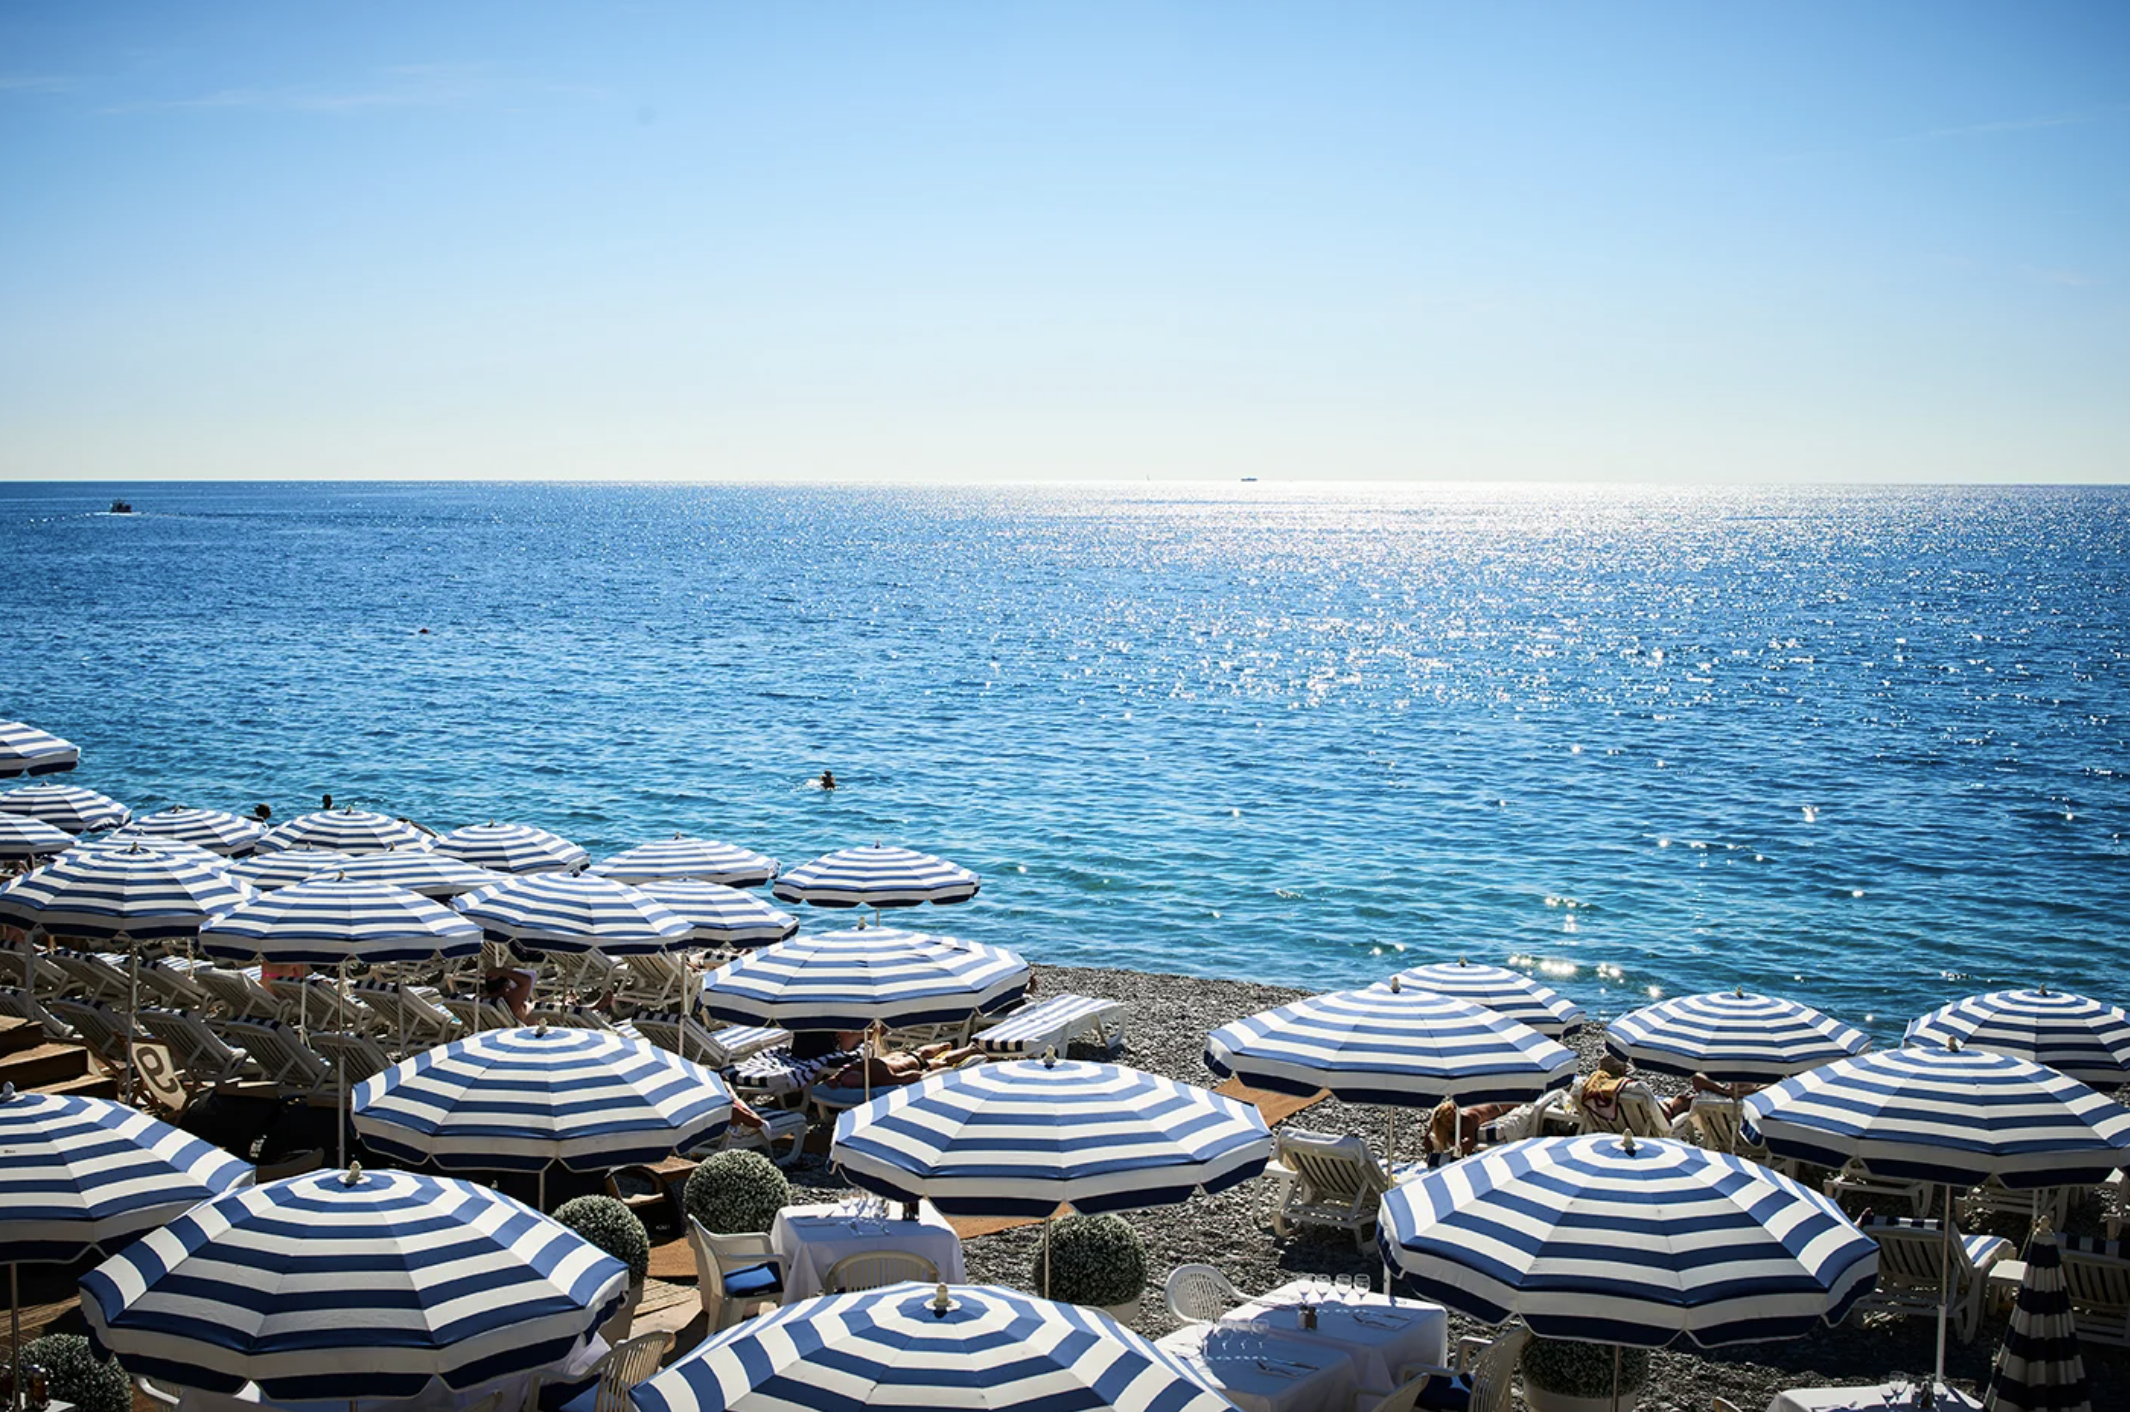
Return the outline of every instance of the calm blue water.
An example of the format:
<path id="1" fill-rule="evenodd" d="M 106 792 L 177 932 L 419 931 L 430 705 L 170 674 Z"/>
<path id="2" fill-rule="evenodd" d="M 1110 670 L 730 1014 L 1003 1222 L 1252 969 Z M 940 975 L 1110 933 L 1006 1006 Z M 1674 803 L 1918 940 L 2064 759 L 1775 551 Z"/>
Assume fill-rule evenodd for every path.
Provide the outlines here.
<path id="1" fill-rule="evenodd" d="M 178 802 L 298 814 L 324 792 L 445 827 L 495 817 L 548 825 L 601 853 L 679 828 L 755 845 L 794 863 L 833 847 L 885 839 L 945 854 L 984 874 L 982 898 L 914 920 L 1049 960 L 1234 975 L 1330 989 L 1425 959 L 1535 957 L 1603 1013 L 1662 994 L 1743 984 L 1814 1001 L 1886 1034 L 1922 1007 L 1991 983 L 2043 981 L 2128 1001 L 2130 832 L 2130 495 L 2117 489 L 1666 491 L 1444 488 L 1302 492 L 1270 485 L 1057 490 L 767 487 L 0 485 L 0 716 L 33 720 L 83 746 L 77 779 L 143 808 Z M 143 514 L 94 514 L 122 489 Z M 807 783 L 827 765 L 846 787 L 827 795 Z"/>

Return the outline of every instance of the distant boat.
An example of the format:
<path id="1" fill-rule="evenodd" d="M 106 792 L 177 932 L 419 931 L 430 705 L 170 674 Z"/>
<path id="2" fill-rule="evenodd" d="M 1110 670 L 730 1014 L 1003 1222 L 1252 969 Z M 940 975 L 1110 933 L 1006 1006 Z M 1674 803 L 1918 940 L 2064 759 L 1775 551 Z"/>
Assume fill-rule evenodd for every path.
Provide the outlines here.
<path id="1" fill-rule="evenodd" d="M 134 513 L 132 505 L 128 501 L 121 499 L 115 499 L 111 502 L 109 514 L 129 514 Z"/>
<path id="2" fill-rule="evenodd" d="M 1241 477 L 1242 482 L 1247 483 L 1253 483 L 1257 481 L 1259 477 L 1251 476 Z"/>

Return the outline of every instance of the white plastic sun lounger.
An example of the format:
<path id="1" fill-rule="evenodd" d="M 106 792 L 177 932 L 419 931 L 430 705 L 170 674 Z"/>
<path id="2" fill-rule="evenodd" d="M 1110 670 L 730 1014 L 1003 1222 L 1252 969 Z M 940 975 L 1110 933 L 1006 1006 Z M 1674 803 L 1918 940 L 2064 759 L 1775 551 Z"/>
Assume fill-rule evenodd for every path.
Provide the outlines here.
<path id="1" fill-rule="evenodd" d="M 1123 1002 L 1068 993 L 1055 995 L 1011 1013 L 975 1035 L 975 1044 L 987 1053 L 1022 1057 L 1039 1056 L 1052 1048 L 1062 1055 L 1073 1041 L 1092 1033 L 1112 1053 L 1122 1048 L 1133 1007 Z"/>

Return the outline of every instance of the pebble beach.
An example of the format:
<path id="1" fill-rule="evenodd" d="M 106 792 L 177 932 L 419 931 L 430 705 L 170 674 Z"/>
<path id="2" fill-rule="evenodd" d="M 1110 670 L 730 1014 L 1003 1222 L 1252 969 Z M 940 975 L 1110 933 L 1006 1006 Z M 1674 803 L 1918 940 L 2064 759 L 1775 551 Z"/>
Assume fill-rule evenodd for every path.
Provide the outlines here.
<path id="1" fill-rule="evenodd" d="M 1706 1412 L 1720 1396 L 1743 1412 L 1756 1412 L 1784 1389 L 1798 1386 L 1883 1383 L 1898 1375 L 1927 1376 L 1932 1363 L 1935 1324 L 1928 1319 L 1856 1315 L 1804 1339 L 1705 1351 L 1689 1347 L 1655 1352 L 1649 1384 L 1638 1405 L 1646 1412 Z M 1266 1176 L 1183 1205 L 1130 1213 L 1149 1250 L 1149 1284 L 1135 1328 L 1153 1338 L 1177 1327 L 1162 1305 L 1160 1283 L 1178 1265 L 1203 1262 L 1221 1270 L 1245 1294 L 1271 1289 L 1304 1274 L 1370 1273 L 1380 1289 L 1381 1264 L 1338 1233 L 1310 1233 L 1283 1240 L 1272 1232 L 1274 1179 Z M 1224 1022 L 1302 997 L 1304 991 L 1242 981 L 1108 969 L 1037 966 L 1041 994 L 1072 992 L 1131 1000 L 1136 1008 L 1121 1063 L 1200 1085 L 1214 1082 L 1201 1060 L 1205 1036 Z M 1041 1228 L 1028 1226 L 970 1239 L 964 1244 L 970 1280 L 1028 1289 Z M 1980 1398 L 2006 1325 L 2005 1314 L 1987 1315 L 1973 1343 L 1948 1345 L 1948 1382 Z M 1316 1131 L 1364 1134 L 1380 1153 L 1385 1131 L 1385 1112 L 1326 1098 L 1283 1123 Z M 795 1201 L 834 1201 L 853 1191 L 819 1156 L 810 1156 L 791 1172 Z M 2088 1344 L 2083 1351 L 2094 1390 L 2130 1388 L 2130 1355 Z M 1593 1023 L 1566 1038 L 1587 1073 L 1603 1051 L 1604 1027 Z M 1418 1127 L 1414 1116 L 1400 1114 L 1400 1160 L 1417 1155 Z M 1490 1329 L 1452 1312 L 1450 1340 Z M 2098 1229 L 2090 1202 L 2071 1216 L 2071 1230 Z M 1963 1228 L 1991 1229 L 2016 1240 L 2024 1233 L 2014 1225 L 1963 1221 Z M 1679 1081 L 1653 1074 L 1645 1076 L 1660 1093 L 1676 1091 Z"/>

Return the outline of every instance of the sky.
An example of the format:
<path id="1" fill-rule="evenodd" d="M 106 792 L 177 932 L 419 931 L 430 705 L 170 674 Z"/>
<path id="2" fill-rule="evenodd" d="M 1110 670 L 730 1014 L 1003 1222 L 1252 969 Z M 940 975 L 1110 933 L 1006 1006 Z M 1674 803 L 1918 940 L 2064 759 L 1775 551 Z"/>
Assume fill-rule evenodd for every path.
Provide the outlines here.
<path id="1" fill-rule="evenodd" d="M 0 477 L 12 479 L 395 478 L 1080 480 L 2119 481 L 2130 471 L 2130 4 L 2097 3 L 1286 3 L 533 3 L 201 4 L 10 0 L 0 7 Z"/>

